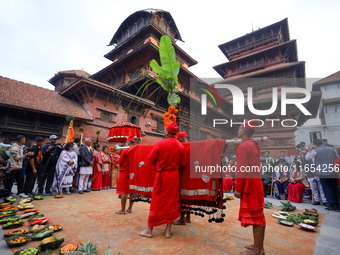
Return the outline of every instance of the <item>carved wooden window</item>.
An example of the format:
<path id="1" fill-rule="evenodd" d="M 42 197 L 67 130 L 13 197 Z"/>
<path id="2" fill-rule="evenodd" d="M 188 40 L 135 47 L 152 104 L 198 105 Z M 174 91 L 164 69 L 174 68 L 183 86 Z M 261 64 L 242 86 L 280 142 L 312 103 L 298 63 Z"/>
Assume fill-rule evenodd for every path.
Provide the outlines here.
<path id="1" fill-rule="evenodd" d="M 167 109 L 168 107 L 167 96 L 163 96 L 159 99 L 158 103 L 160 107 L 165 108 Z"/>
<path id="2" fill-rule="evenodd" d="M 157 119 L 157 131 L 162 132 L 164 131 L 164 123 L 162 119 Z"/>
<path id="3" fill-rule="evenodd" d="M 278 146 L 286 146 L 287 144 L 287 139 L 285 138 L 279 138 L 275 139 L 275 145 Z"/>
<path id="4" fill-rule="evenodd" d="M 138 125 L 139 125 L 139 118 L 138 117 L 134 115 L 130 115 L 129 118 L 129 120 L 128 121 L 133 124 Z"/>
<path id="5" fill-rule="evenodd" d="M 102 111 L 101 110 L 100 116 L 100 120 L 106 122 L 110 122 L 111 124 L 112 120 L 112 114 L 108 112 Z"/>
<path id="6" fill-rule="evenodd" d="M 23 110 L 14 109 L 10 109 L 8 123 L 8 127 L 20 128 L 25 129 L 32 129 L 32 131 L 34 127 L 34 123 L 36 119 L 36 115 L 35 113 Z"/>
<path id="7" fill-rule="evenodd" d="M 275 62 L 276 60 L 276 56 L 272 56 L 269 58 L 269 62 Z"/>
<path id="8" fill-rule="evenodd" d="M 61 121 L 60 117 L 58 117 L 50 115 L 43 114 L 39 114 L 37 126 L 37 130 L 42 131 L 44 131 L 54 133 L 60 133 L 61 131 Z"/>

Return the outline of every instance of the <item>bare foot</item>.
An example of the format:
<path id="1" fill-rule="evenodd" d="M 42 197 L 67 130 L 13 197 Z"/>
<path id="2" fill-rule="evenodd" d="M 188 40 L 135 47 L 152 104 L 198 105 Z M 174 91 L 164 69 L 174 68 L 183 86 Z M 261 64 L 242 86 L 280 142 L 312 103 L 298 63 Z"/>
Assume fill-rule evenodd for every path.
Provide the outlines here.
<path id="1" fill-rule="evenodd" d="M 244 247 L 249 250 L 253 250 L 254 246 L 255 245 L 245 245 Z M 265 254 L 265 251 L 263 250 L 260 252 L 263 254 Z"/>
<path id="2" fill-rule="evenodd" d="M 139 236 L 150 238 L 152 237 L 152 233 L 153 232 L 149 231 L 149 229 L 148 229 L 141 231 L 139 234 Z"/>
<path id="3" fill-rule="evenodd" d="M 132 213 L 132 209 L 127 209 L 126 212 L 131 213 Z"/>
<path id="4" fill-rule="evenodd" d="M 121 208 L 120 210 L 114 213 L 119 214 L 126 214 L 125 211 L 124 212 Z"/>
<path id="5" fill-rule="evenodd" d="M 241 252 L 240 255 L 259 255 L 262 253 L 256 253 L 255 251 L 251 250 L 246 250 L 248 251 Z"/>
<path id="6" fill-rule="evenodd" d="M 179 219 L 175 221 L 172 223 L 175 225 L 186 225 L 186 222 L 181 220 L 182 219 Z"/>
<path id="7" fill-rule="evenodd" d="M 169 230 L 165 230 L 164 233 L 165 238 L 167 239 L 171 238 L 171 231 Z"/>

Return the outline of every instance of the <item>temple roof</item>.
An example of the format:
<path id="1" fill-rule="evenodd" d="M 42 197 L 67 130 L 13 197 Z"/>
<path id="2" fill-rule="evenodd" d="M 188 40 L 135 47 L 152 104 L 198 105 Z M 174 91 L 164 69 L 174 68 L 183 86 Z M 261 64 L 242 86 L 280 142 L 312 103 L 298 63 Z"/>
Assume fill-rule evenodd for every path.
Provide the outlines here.
<path id="1" fill-rule="evenodd" d="M 294 62 L 298 61 L 297 50 L 296 40 L 292 40 L 281 44 L 275 45 L 269 46 L 271 47 L 264 48 L 258 51 L 254 52 L 250 52 L 246 54 L 227 62 L 214 66 L 215 71 L 219 73 L 222 77 L 227 77 L 222 75 L 224 75 L 224 74 L 221 69 L 225 68 L 236 63 L 240 62 L 255 56 L 264 54 L 265 52 L 269 52 L 276 49 L 283 48 L 288 48 L 288 47 L 293 50 L 293 53 L 289 55 L 288 60 L 288 62 Z M 263 69 L 264 65 L 263 67 L 259 67 L 258 69 Z M 242 75 L 242 72 L 238 73 Z M 227 75 L 230 76 L 234 76 L 232 75 Z"/>
<path id="2" fill-rule="evenodd" d="M 117 45 L 121 43 L 122 42 L 118 42 L 119 38 L 123 34 L 124 34 L 131 24 L 139 20 L 140 16 L 144 15 L 145 17 L 144 21 L 146 21 L 143 26 L 145 26 L 152 23 L 152 19 L 155 15 L 160 14 L 168 21 L 173 30 L 174 30 L 175 34 L 173 39 L 177 39 L 183 41 L 174 20 L 169 12 L 160 9 L 156 9 L 151 8 L 138 11 L 132 14 L 123 21 L 109 43 L 109 46 L 113 45 Z M 123 41 L 127 39 L 125 37 L 125 39 Z"/>
<path id="3" fill-rule="evenodd" d="M 263 28 L 259 28 L 259 29 L 247 34 L 231 40 L 218 46 L 225 56 L 230 60 L 230 58 L 229 53 L 225 51 L 225 48 L 232 44 L 250 37 L 263 33 L 263 31 L 273 29 L 271 28 L 277 27 L 281 27 L 283 35 L 282 33 L 281 43 L 288 41 L 290 41 L 289 29 L 288 24 L 288 18 L 285 18 L 285 19 L 267 26 Z"/>
<path id="4" fill-rule="evenodd" d="M 76 118 L 86 120 L 91 120 L 91 116 L 87 112 L 81 105 L 74 101 L 60 95 L 58 92 L 47 89 L 26 83 L 8 78 L 0 76 L 0 95 L 2 95 L 0 98 L 0 104 L 9 107 L 16 108 L 46 113 L 51 115 L 64 116 L 72 115 Z"/>
<path id="5" fill-rule="evenodd" d="M 299 78 L 303 78 L 305 77 L 304 74 L 305 72 L 304 67 L 305 61 L 296 61 L 298 62 L 294 62 L 281 64 L 280 65 L 265 69 L 257 71 L 242 75 L 225 79 L 215 83 L 213 84 L 224 84 L 240 80 L 247 78 L 254 78 L 258 76 L 266 75 L 270 73 L 280 71 L 286 69 L 296 67 L 301 67 L 300 74 L 296 76 Z"/>
<path id="6" fill-rule="evenodd" d="M 339 81 L 340 83 L 340 71 L 337 72 L 326 77 L 318 81 L 313 84 L 313 91 L 318 91 L 320 90 L 320 86 L 330 84 Z"/>
<path id="7" fill-rule="evenodd" d="M 86 77 L 90 77 L 90 74 L 82 70 L 66 70 L 64 71 L 60 71 L 53 76 L 49 81 L 52 85 L 56 85 L 55 84 L 60 77 L 66 77 L 64 76 L 77 78 Z"/>
<path id="8" fill-rule="evenodd" d="M 119 93 L 126 98 L 135 100 L 148 106 L 152 107 L 156 104 L 150 100 L 136 96 L 122 90 L 113 87 L 105 83 L 100 82 L 91 78 L 85 77 L 83 77 L 78 80 L 69 86 L 60 91 L 60 95 L 65 96 L 71 95 L 78 89 L 77 87 L 83 83 L 89 84 L 95 86 L 95 87 L 104 91 L 107 93 L 117 92 Z"/>

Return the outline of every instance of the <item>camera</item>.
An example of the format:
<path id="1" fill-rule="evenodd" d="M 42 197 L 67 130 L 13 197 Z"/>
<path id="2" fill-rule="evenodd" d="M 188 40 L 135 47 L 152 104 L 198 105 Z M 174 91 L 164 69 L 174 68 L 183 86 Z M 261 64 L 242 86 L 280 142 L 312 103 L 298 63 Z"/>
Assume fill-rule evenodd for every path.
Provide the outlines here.
<path id="1" fill-rule="evenodd" d="M 61 144 L 59 143 L 55 144 L 57 143 L 54 143 L 49 145 L 52 146 L 52 147 L 49 152 L 51 153 L 49 154 L 54 154 L 54 153 L 56 150 L 57 146 L 61 146 Z"/>
<path id="2" fill-rule="evenodd" d="M 300 148 L 302 146 L 299 144 L 295 146 L 297 147 L 295 148 Z"/>
<path id="3" fill-rule="evenodd" d="M 52 144 L 49 146 L 53 146 L 52 147 L 50 150 L 51 153 L 54 152 L 55 148 L 56 150 L 56 144 Z"/>
<path id="4" fill-rule="evenodd" d="M 1 167 L 0 170 L 0 176 L 3 178 L 9 178 L 10 176 L 10 172 L 8 168 L 6 167 Z"/>

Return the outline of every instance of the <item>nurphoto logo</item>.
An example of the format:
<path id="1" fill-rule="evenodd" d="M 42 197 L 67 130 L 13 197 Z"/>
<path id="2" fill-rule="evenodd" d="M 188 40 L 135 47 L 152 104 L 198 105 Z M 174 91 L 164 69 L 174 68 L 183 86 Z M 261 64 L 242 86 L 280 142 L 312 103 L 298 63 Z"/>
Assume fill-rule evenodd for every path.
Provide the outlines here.
<path id="1" fill-rule="evenodd" d="M 287 105 L 290 104 L 295 105 L 304 115 L 308 116 L 313 115 L 302 105 L 311 99 L 311 94 L 307 89 L 303 88 L 281 87 L 281 116 L 287 116 Z M 214 84 L 216 89 L 227 89 L 231 92 L 233 105 L 233 115 L 239 116 L 245 114 L 245 99 L 243 91 L 238 87 L 234 85 L 230 84 Z M 263 110 L 255 109 L 253 101 L 253 88 L 248 86 L 247 91 L 247 106 L 249 111 L 253 114 L 257 116 L 267 116 L 274 113 L 277 109 L 278 105 L 278 89 L 275 87 L 272 88 L 272 105 L 269 109 Z M 248 122 L 254 121 L 258 121 L 258 125 L 255 127 L 262 127 L 265 121 L 271 122 L 271 126 L 274 127 L 274 122 L 279 121 L 282 127 L 295 127 L 299 123 L 294 119 L 286 119 L 282 120 L 278 119 L 267 119 L 263 120 L 259 119 L 252 119 Z M 207 115 L 207 94 L 211 97 L 217 107 L 217 104 L 215 99 L 211 92 L 203 88 L 199 88 L 202 90 L 208 94 L 203 93 L 201 95 L 201 115 Z M 242 124 L 246 121 L 240 122 L 233 122 L 233 120 L 228 121 L 227 119 L 213 119 L 213 128 L 217 125 L 223 125 L 229 123 L 231 127 L 235 124 Z M 297 93 L 306 95 L 304 98 L 297 98 L 291 99 L 287 98 L 288 94 L 295 94 Z M 214 88 L 208 86 L 212 90 L 219 100 L 222 107 L 222 102 L 219 95 Z"/>

